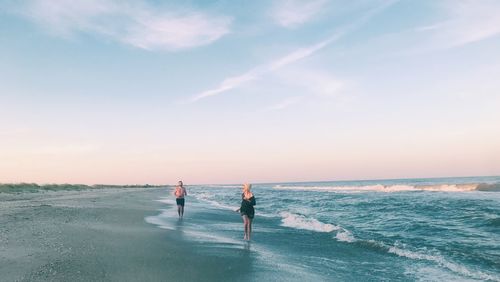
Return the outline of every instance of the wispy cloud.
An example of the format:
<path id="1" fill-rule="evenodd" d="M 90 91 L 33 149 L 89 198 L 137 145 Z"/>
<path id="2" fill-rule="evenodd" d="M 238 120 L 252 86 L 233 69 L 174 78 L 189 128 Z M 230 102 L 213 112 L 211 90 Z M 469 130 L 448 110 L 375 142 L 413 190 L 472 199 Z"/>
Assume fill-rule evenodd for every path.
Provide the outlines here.
<path id="1" fill-rule="evenodd" d="M 36 149 L 34 152 L 39 154 L 58 155 L 73 155 L 86 154 L 98 151 L 100 147 L 95 145 L 89 144 L 63 144 L 65 145 L 53 146 L 48 146 Z"/>
<path id="2" fill-rule="evenodd" d="M 255 68 L 241 75 L 230 77 L 223 80 L 218 87 L 204 91 L 192 97 L 188 102 L 195 102 L 204 98 L 217 95 L 224 92 L 231 90 L 240 86 L 246 83 L 256 79 L 261 75 L 268 71 L 263 68 Z"/>
<path id="3" fill-rule="evenodd" d="M 338 40 L 343 34 L 343 32 L 336 34 L 328 39 L 307 47 L 305 48 L 300 48 L 274 61 L 270 63 L 268 69 L 272 71 L 276 70 L 293 63 L 308 57 L 312 55 L 325 47 L 336 40 Z"/>
<path id="4" fill-rule="evenodd" d="M 388 0 L 377 8 L 371 10 L 362 17 L 350 24 L 342 28 L 337 32 L 328 38 L 315 44 L 295 50 L 270 62 L 260 65 L 242 74 L 226 78 L 215 88 L 203 91 L 195 95 L 188 100 L 188 102 L 195 102 L 208 97 L 218 95 L 227 91 L 238 88 L 249 82 L 254 81 L 267 74 L 271 73 L 309 57 L 323 49 L 339 39 L 346 34 L 358 28 L 367 22 L 371 17 L 397 2 L 396 0 Z"/>
<path id="5" fill-rule="evenodd" d="M 103 148 L 100 145 L 87 143 L 71 143 L 49 144 L 46 145 L 36 144 L 32 142 L 26 143 L 17 141 L 14 146 L 9 146 L 9 150 L 4 150 L 5 146 L 0 147 L 0 155 L 4 155 L 17 156 L 21 154 L 36 155 L 83 155 L 98 152 Z"/>
<path id="6" fill-rule="evenodd" d="M 276 104 L 269 107 L 265 110 L 272 111 L 281 110 L 286 108 L 290 106 L 299 103 L 302 99 L 303 101 L 303 97 L 299 96 L 295 96 L 293 97 L 288 97 L 285 99 Z"/>
<path id="7" fill-rule="evenodd" d="M 193 9 L 182 9 L 175 10 L 159 6 L 153 6 L 143 2 L 108 0 L 53 0 L 49 1 L 39 0 L 13 2 L 13 9 L 36 23 L 55 35 L 66 37 L 70 37 L 80 33 L 97 35 L 140 48 L 148 50 L 176 50 L 209 44 L 228 33 L 231 19 L 227 17 L 210 15 Z"/>
<path id="8" fill-rule="evenodd" d="M 276 1 L 273 9 L 271 15 L 275 22 L 284 27 L 289 28 L 293 28 L 298 26 L 312 19 L 321 12 L 327 2 L 326 0 L 313 0 L 309 1 L 291 0 L 279 0 L 281 1 Z"/>
<path id="9" fill-rule="evenodd" d="M 300 96 L 294 96 L 288 97 L 266 109 L 267 110 L 281 110 L 298 104 L 302 105 L 307 104 L 315 104 L 319 103 L 323 104 L 327 103 L 328 104 L 342 102 L 345 100 L 342 94 L 346 91 L 346 86 L 347 82 L 340 79 L 330 72 L 322 70 L 307 68 L 300 66 L 298 67 L 292 67 L 278 73 L 277 76 L 281 83 L 281 84 L 292 87 L 295 93 L 300 93 Z"/>
<path id="10" fill-rule="evenodd" d="M 17 136 L 31 132 L 32 130 L 28 128 L 21 127 L 19 128 L 0 128 L 0 137 Z"/>
<path id="11" fill-rule="evenodd" d="M 304 89 L 306 93 L 321 97 L 335 97 L 345 86 L 345 82 L 339 79 L 331 73 L 327 71 L 323 70 L 301 68 L 297 68 L 292 70 L 288 70 L 279 75 L 287 84 L 296 86 Z"/>
<path id="12" fill-rule="evenodd" d="M 430 40 L 424 48 L 429 49 L 444 49 L 462 46 L 467 44 L 476 42 L 500 35 L 500 2 L 495 0 L 473 1 L 467 0 L 461 1 L 447 1 L 441 5 L 448 19 L 428 25 L 415 28 L 416 33 L 427 33 Z"/>
<path id="13" fill-rule="evenodd" d="M 298 49 L 284 56 L 267 63 L 254 68 L 242 74 L 224 79 L 218 87 L 204 91 L 192 97 L 188 102 L 193 102 L 228 91 L 241 86 L 249 82 L 257 79 L 266 74 L 280 69 L 310 56 L 322 49 L 340 37 L 342 33 L 338 33 L 328 39 L 313 45 L 303 48 Z"/>

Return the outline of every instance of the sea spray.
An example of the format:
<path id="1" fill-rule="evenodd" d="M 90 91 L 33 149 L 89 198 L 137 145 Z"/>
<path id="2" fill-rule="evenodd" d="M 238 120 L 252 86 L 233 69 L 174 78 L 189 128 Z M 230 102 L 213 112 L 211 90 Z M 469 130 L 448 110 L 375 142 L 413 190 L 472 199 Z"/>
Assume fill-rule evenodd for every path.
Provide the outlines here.
<path id="1" fill-rule="evenodd" d="M 350 186 L 299 186 L 276 185 L 272 188 L 276 190 L 305 191 L 324 192 L 346 193 L 350 192 L 354 193 L 373 192 L 382 192 L 386 193 L 403 192 L 417 192 L 421 191 L 434 192 L 469 192 L 478 190 L 491 191 L 496 191 L 493 188 L 489 189 L 488 186 L 477 184 L 453 184 L 441 185 L 443 184 L 435 185 L 386 185 L 378 184 L 376 185 Z"/>
<path id="2" fill-rule="evenodd" d="M 306 217 L 302 215 L 295 214 L 288 212 L 281 212 L 280 214 L 282 218 L 282 226 L 294 228 L 319 232 L 331 232 L 335 230 L 339 230 L 340 227 L 330 224 L 321 222 L 316 219 Z"/>
<path id="3" fill-rule="evenodd" d="M 351 232 L 347 230 L 342 228 L 335 236 L 336 240 L 340 241 L 341 242 L 345 242 L 350 243 L 355 242 L 355 239 Z"/>

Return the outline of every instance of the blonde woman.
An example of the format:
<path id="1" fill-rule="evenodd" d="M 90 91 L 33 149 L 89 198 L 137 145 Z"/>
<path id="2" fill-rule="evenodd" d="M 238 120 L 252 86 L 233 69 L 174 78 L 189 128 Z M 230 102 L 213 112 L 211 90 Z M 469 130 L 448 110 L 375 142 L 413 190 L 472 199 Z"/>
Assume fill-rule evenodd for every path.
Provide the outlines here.
<path id="1" fill-rule="evenodd" d="M 255 213 L 254 209 L 254 205 L 256 205 L 255 197 L 251 191 L 251 184 L 244 184 L 243 187 L 242 200 L 240 208 L 235 210 L 241 214 L 244 224 L 244 240 L 250 241 L 250 239 L 252 228 L 252 223 Z"/>

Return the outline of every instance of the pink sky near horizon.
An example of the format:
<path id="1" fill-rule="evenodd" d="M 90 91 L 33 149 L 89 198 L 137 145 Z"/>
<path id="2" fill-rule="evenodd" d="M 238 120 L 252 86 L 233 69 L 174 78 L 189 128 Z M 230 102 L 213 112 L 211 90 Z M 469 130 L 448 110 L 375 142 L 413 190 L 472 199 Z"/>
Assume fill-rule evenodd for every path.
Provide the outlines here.
<path id="1" fill-rule="evenodd" d="M 145 150 L 131 149 L 109 150 L 104 147 L 94 146 L 55 146 L 15 152 L 0 151 L 2 158 L 0 165 L 0 183 L 15 183 L 24 182 L 47 183 L 116 184 L 161 184 L 174 183 L 181 178 L 186 184 L 233 183 L 297 182 L 304 181 L 412 178 L 500 175 L 500 151 L 495 142 L 482 142 L 481 147 L 471 147 L 475 143 L 446 144 L 446 141 L 421 143 L 411 149 L 408 137 L 390 140 L 385 138 L 372 136 L 372 142 L 361 142 L 359 137 L 330 145 L 317 143 L 316 148 L 302 147 L 298 144 L 290 144 L 291 148 L 262 143 L 241 145 L 247 150 L 238 151 L 236 147 L 226 143 L 215 148 L 211 145 L 191 150 L 186 149 L 177 154 L 167 148 Z"/>

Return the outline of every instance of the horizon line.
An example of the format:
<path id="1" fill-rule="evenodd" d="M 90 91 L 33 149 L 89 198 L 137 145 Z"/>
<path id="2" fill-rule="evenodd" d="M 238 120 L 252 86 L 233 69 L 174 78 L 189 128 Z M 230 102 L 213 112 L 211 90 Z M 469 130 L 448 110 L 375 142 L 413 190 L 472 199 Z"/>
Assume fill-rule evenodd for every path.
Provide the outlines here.
<path id="1" fill-rule="evenodd" d="M 276 184 L 283 183 L 310 183 L 333 182 L 352 182 L 361 181 L 365 182 L 376 181 L 404 180 L 429 179 L 442 179 L 461 178 L 500 177 L 500 173 L 499 175 L 479 175 L 457 176 L 449 176 L 427 177 L 413 177 L 391 178 L 374 178 L 352 179 L 321 180 L 307 181 L 284 181 L 262 182 L 251 182 L 251 184 L 256 185 Z M 138 184 L 110 184 L 96 183 L 92 184 L 74 183 L 59 183 L 55 182 L 51 183 L 23 182 L 0 182 L 0 185 L 12 185 L 31 184 L 35 184 L 39 186 L 54 185 L 82 185 L 91 187 L 94 186 L 115 186 L 119 187 L 126 186 L 173 186 L 176 184 L 152 184 L 148 183 Z M 184 185 L 187 186 L 217 185 L 241 185 L 246 182 L 239 183 L 212 183 L 190 184 Z"/>

